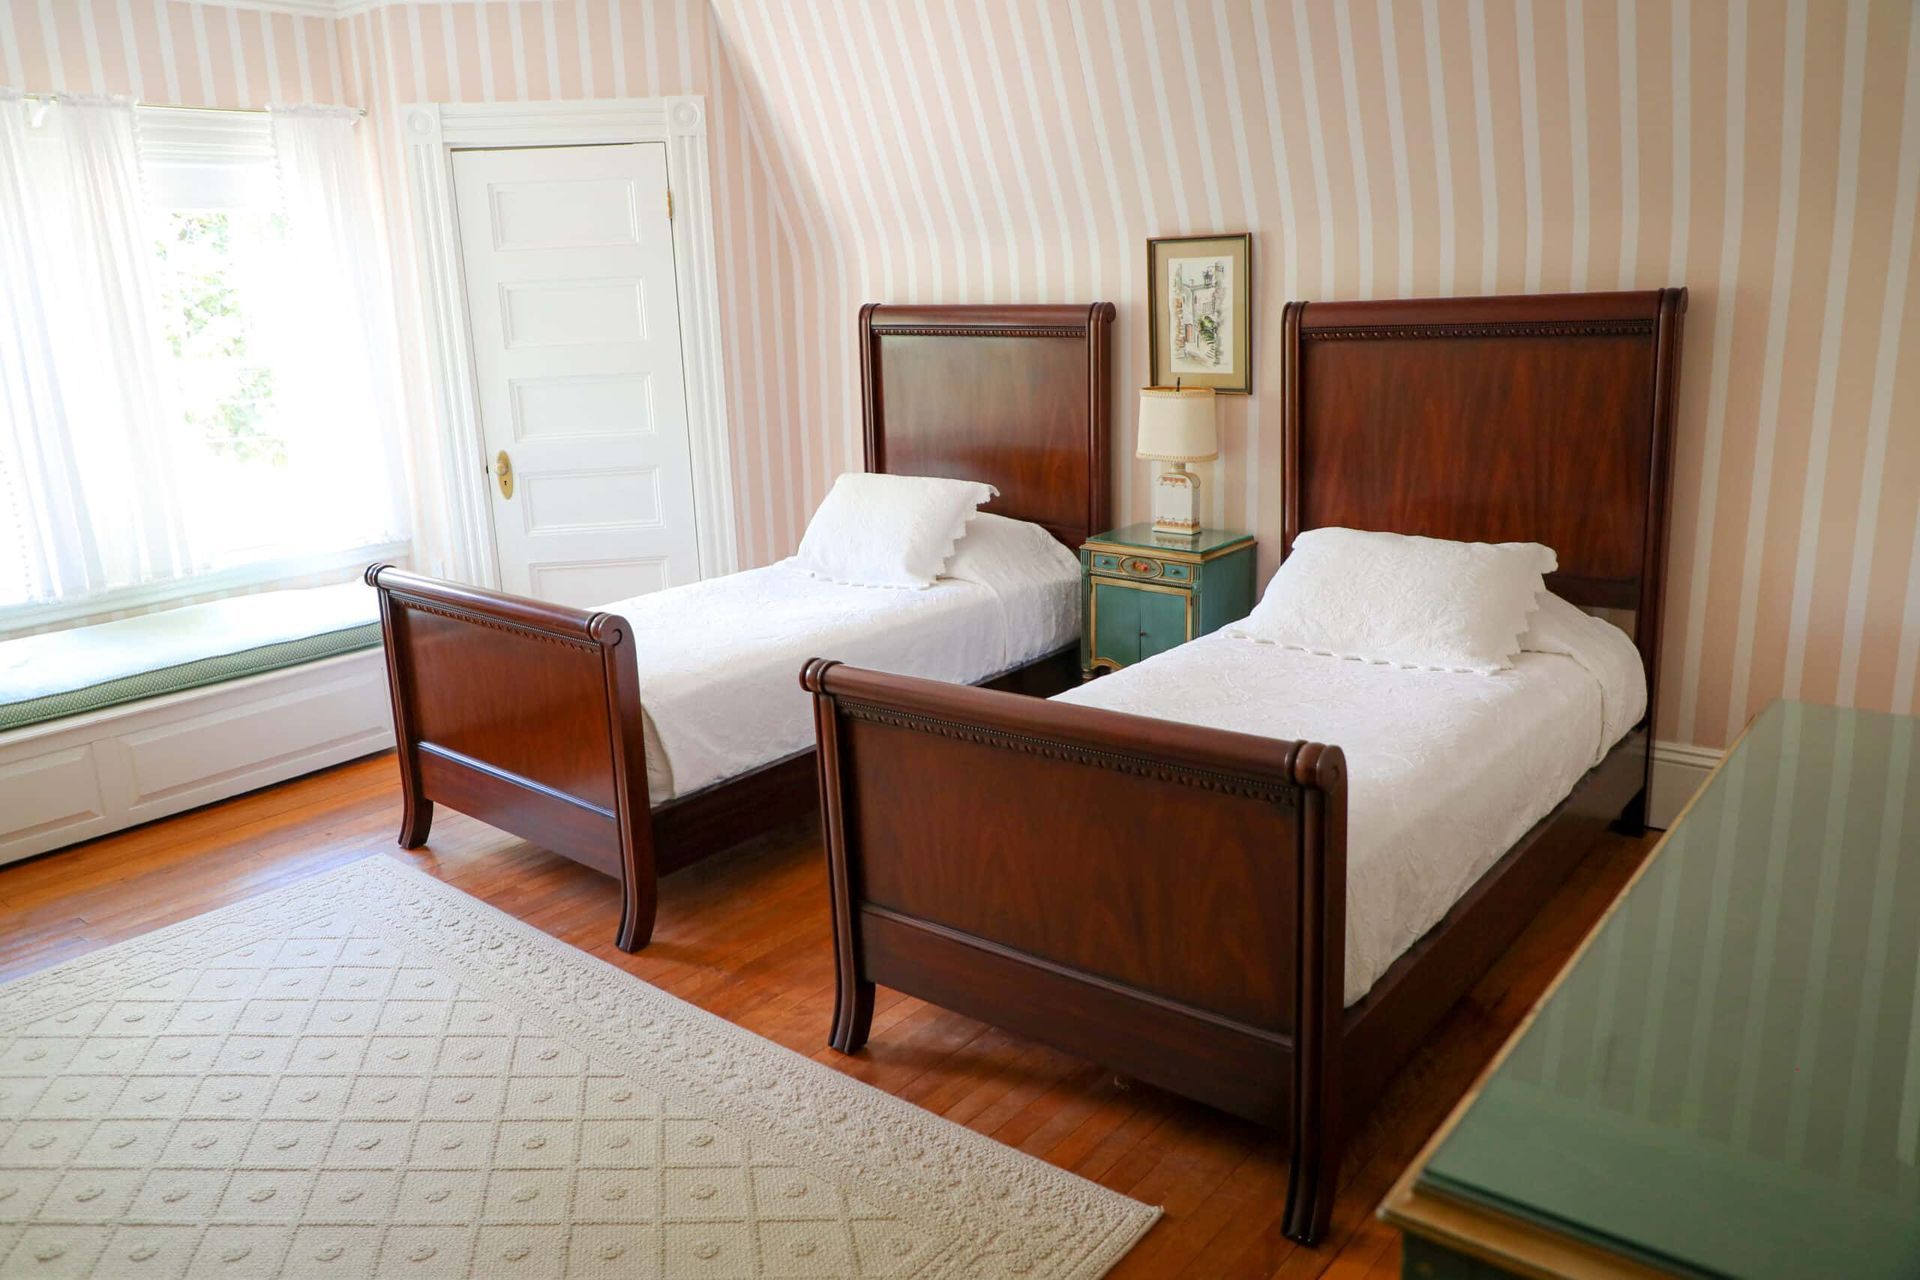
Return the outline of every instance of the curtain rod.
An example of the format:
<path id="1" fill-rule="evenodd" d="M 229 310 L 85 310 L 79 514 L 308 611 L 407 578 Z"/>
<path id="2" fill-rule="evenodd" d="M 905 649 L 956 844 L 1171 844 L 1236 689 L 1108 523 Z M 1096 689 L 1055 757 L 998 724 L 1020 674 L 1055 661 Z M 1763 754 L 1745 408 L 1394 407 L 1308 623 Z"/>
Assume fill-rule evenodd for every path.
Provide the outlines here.
<path id="1" fill-rule="evenodd" d="M 134 104 L 138 109 L 159 111 L 262 115 L 270 114 L 268 108 L 223 107 L 148 103 L 134 100 Z M 60 96 L 84 98 L 92 97 L 97 98 L 111 95 L 64 95 L 48 93 L 22 93 L 19 100 L 46 103 L 56 102 Z M 365 108 L 345 106 L 336 109 L 351 111 L 356 118 L 364 118 L 367 113 Z"/>
<path id="2" fill-rule="evenodd" d="M 269 108 L 206 107 L 175 104 L 152 104 L 141 102 L 135 102 L 138 108 L 145 110 L 261 115 L 269 114 Z M 356 107 L 340 107 L 336 109 L 350 111 L 358 118 L 365 118 L 367 109 Z"/>

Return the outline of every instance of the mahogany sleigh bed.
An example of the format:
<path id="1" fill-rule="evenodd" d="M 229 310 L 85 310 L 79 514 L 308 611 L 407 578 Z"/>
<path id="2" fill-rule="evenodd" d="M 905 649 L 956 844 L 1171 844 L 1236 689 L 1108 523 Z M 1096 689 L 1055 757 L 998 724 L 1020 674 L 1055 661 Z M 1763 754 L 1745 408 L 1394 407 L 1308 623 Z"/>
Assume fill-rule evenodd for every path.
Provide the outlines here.
<path id="1" fill-rule="evenodd" d="M 631 952 L 647 944 L 654 928 L 659 877 L 812 810 L 819 795 L 811 749 L 650 808 L 643 715 L 633 646 L 646 643 L 621 616 L 529 600 L 374 565 L 365 577 L 379 592 L 404 803 L 400 845 L 412 849 L 425 844 L 438 802 L 616 877 L 623 890 L 617 946 Z M 1108 524 L 1109 348 L 1113 306 L 867 306 L 859 313 L 866 463 L 868 470 L 985 480 L 1001 491 L 987 510 L 1040 524 L 1072 549 Z M 1069 648 L 994 680 L 994 687 L 1043 696 L 1077 681 L 1077 651 Z"/>
<path id="2" fill-rule="evenodd" d="M 1345 1130 L 1369 1108 L 1398 1064 L 1516 936 L 1607 824 L 1642 825 L 1653 725 L 1672 419 L 1685 292 L 1289 305 L 1285 315 L 1285 552 L 1301 529 L 1335 525 L 1480 541 L 1535 540 L 1556 548 L 1562 570 L 1548 585 L 1577 606 L 1628 610 L 1650 690 L 1648 715 L 1353 1005 L 1345 1007 L 1347 765 L 1338 744 L 1287 741 L 867 672 L 816 659 L 801 676 L 814 695 L 838 980 L 831 1045 L 855 1053 L 869 1038 L 876 982 L 1002 1026 L 1275 1128 L 1291 1150 L 1284 1232 L 1311 1244 L 1326 1231 Z"/>

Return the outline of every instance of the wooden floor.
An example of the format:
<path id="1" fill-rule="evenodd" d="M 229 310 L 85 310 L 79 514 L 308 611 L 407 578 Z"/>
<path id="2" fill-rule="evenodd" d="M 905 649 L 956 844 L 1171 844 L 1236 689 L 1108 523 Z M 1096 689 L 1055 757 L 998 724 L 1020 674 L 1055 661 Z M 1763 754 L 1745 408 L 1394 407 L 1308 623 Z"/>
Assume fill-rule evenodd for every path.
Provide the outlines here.
<path id="1" fill-rule="evenodd" d="M 666 880 L 654 942 L 641 955 L 625 956 L 610 945 L 619 912 L 614 885 L 596 874 L 442 808 L 428 848 L 409 855 L 394 846 L 400 806 L 392 759 L 377 757 L 0 870 L 0 981 L 17 976 L 373 853 L 406 862 L 743 1027 L 976 1130 L 1167 1211 L 1114 1276 L 1387 1277 L 1398 1275 L 1398 1238 L 1374 1218 L 1373 1209 L 1644 857 L 1652 842 L 1606 837 L 1548 908 L 1407 1066 L 1350 1144 L 1329 1242 L 1309 1250 L 1284 1239 L 1279 1227 L 1285 1165 L 1269 1134 L 1145 1086 L 1132 1086 L 1089 1064 L 882 989 L 869 1049 L 847 1058 L 825 1047 L 833 996 L 824 861 L 815 830 L 797 826 Z"/>

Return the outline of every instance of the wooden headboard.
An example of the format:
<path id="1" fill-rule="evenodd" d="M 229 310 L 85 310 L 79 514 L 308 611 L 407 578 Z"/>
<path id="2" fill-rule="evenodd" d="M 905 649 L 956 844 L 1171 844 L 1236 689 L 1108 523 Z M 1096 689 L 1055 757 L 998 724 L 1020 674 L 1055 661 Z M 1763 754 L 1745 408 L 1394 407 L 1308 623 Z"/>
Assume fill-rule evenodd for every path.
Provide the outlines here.
<path id="1" fill-rule="evenodd" d="M 1333 525 L 1472 541 L 1537 541 L 1555 549 L 1561 570 L 1548 585 L 1576 605 L 1634 611 L 1633 633 L 1646 666 L 1651 699 L 1657 667 L 1672 433 L 1685 289 L 1638 292 L 1289 304 L 1284 319 L 1285 399 L 1283 410 L 1285 497 L 1282 555 L 1301 530 Z"/>
<path id="2" fill-rule="evenodd" d="M 866 464 L 868 471 L 973 479 L 992 483 L 1001 493 L 987 510 L 1044 526 L 1071 549 L 1109 526 L 1110 336 L 1116 309 L 1109 302 L 1080 305 L 949 305 L 903 306 L 868 304 L 859 313 Z"/>

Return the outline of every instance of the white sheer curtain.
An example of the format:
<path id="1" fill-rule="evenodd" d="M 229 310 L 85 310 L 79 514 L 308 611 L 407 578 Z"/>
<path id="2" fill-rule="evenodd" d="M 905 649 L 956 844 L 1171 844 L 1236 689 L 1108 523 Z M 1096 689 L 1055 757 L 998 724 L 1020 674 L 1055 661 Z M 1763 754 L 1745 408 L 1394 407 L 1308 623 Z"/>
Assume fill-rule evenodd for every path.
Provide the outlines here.
<path id="1" fill-rule="evenodd" d="M 64 97 L 38 101 L 0 95 L 0 419 L 0 492 L 16 525 L 0 559 L 0 603 L 85 595 L 194 572 L 185 516 L 186 466 L 158 329 L 152 246 L 142 197 L 132 104 L 123 100 Z"/>
<path id="2" fill-rule="evenodd" d="M 398 456 L 401 430 L 391 313 L 379 289 L 387 278 L 356 135 L 357 112 L 323 107 L 274 107 L 269 112 L 287 219 L 287 247 L 279 265 L 275 312 L 268 330 L 277 349 L 273 362 L 287 382 L 279 401 L 290 466 L 307 478 L 302 487 L 315 507 L 296 516 L 337 541 L 347 533 L 367 543 L 400 539 L 406 529 L 405 498 Z"/>

